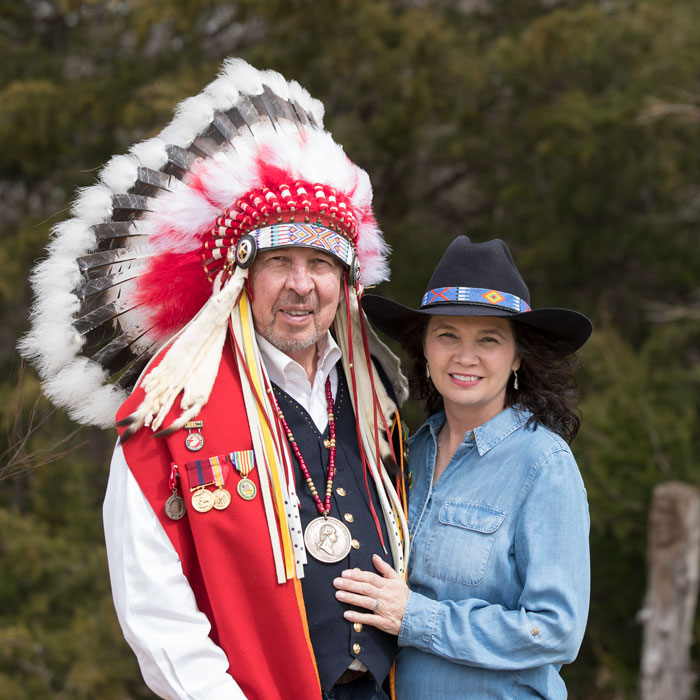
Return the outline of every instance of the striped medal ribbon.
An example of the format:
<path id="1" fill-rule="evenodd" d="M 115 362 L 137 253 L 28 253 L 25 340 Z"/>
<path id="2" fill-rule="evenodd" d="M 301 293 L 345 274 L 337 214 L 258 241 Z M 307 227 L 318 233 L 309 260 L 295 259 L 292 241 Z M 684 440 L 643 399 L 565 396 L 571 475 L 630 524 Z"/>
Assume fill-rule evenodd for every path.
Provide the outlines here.
<path id="1" fill-rule="evenodd" d="M 257 490 L 253 481 L 248 478 L 248 474 L 254 469 L 255 465 L 254 450 L 232 451 L 229 455 L 230 462 L 236 470 L 241 478 L 237 486 L 237 491 L 240 497 L 246 500 L 251 500 L 256 496 Z"/>
<path id="2" fill-rule="evenodd" d="M 205 513 L 213 509 L 222 510 L 228 507 L 231 502 L 231 494 L 224 486 L 225 481 L 228 477 L 229 467 L 226 454 L 201 460 L 197 460 L 185 464 L 189 478 L 192 506 L 197 512 Z M 210 491 L 207 487 L 216 485 L 216 490 Z"/>

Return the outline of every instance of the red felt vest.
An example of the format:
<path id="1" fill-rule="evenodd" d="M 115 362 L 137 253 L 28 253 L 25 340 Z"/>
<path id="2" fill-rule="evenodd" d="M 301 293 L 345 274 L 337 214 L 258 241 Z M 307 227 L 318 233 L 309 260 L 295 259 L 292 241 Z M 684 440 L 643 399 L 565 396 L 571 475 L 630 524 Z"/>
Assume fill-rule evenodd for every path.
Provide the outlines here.
<path id="1" fill-rule="evenodd" d="M 253 448 L 235 359 L 227 341 L 210 399 L 197 418 L 203 422 L 204 447 L 194 454 L 185 447 L 186 429 L 165 438 L 154 438 L 150 429 L 142 429 L 123 444 L 126 461 L 180 557 L 183 571 L 191 586 L 200 610 L 206 614 L 212 625 L 211 637 L 225 652 L 229 661 L 229 672 L 249 700 L 287 700 L 291 698 L 315 699 L 322 696 L 309 636 L 300 582 L 294 579 L 278 585 L 260 488 L 260 473 L 257 465 L 248 477 L 256 484 L 257 494 L 252 501 L 243 500 L 235 490 L 239 475 L 232 469 L 226 485 L 233 498 L 228 509 L 199 513 L 191 507 L 186 462 Z M 164 504 L 170 495 L 169 480 L 172 461 L 178 465 L 180 477 L 180 495 L 184 496 L 187 507 L 186 516 L 174 522 L 164 513 Z M 118 420 L 132 413 L 144 398 L 143 390 L 138 386 L 117 413 Z M 163 425 L 167 426 L 178 414 L 177 401 Z"/>

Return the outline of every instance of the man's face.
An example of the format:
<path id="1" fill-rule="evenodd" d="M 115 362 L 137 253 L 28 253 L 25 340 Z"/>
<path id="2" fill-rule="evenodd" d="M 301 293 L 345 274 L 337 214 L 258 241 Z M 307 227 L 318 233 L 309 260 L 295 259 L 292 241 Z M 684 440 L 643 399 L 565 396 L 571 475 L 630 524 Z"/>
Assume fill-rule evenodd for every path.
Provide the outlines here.
<path id="1" fill-rule="evenodd" d="M 259 253 L 252 267 L 250 276 L 253 295 L 251 307 L 256 331 L 276 347 L 295 359 L 306 354 L 328 330 L 333 322 L 340 299 L 341 277 L 341 264 L 332 256 L 313 248 L 292 247 L 265 251 Z"/>

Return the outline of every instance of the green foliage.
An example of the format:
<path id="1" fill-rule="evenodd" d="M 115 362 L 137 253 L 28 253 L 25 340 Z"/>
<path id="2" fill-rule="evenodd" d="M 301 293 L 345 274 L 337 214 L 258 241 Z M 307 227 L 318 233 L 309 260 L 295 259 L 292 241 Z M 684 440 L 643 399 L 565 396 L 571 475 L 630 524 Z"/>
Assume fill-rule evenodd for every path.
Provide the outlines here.
<path id="1" fill-rule="evenodd" d="M 124 643 L 112 608 L 100 522 L 99 504 L 104 487 L 104 475 L 95 480 L 93 463 L 79 460 L 74 453 L 71 459 L 45 466 L 22 481 L 14 481 L 12 498 L 3 498 L 10 506 L 0 508 L 0 556 L 3 570 L 0 585 L 0 698 L 10 700 L 25 698 L 35 700 L 113 698 L 152 698 L 139 681 L 135 659 Z M 103 459 L 103 445 L 98 452 Z"/>
<path id="2" fill-rule="evenodd" d="M 594 580 L 589 627 L 583 653 L 609 672 L 599 690 L 632 696 L 636 681 L 638 651 L 641 643 L 641 628 L 635 619 L 644 597 L 647 535 L 647 513 L 654 485 L 662 481 L 679 480 L 700 486 L 700 475 L 697 468 L 700 451 L 697 428 L 700 415 L 700 374 L 696 356 L 700 332 L 700 324 L 693 322 L 654 327 L 641 347 L 634 349 L 609 323 L 603 323 L 585 349 L 586 365 L 582 377 L 586 394 L 582 403 L 583 425 L 574 447 L 588 491 L 591 516 L 591 545 Z"/>
<path id="3" fill-rule="evenodd" d="M 64 218 L 75 188 L 92 182 L 96 170 L 111 156 L 156 133 L 169 119 L 174 105 L 212 79 L 223 56 L 236 55 L 297 80 L 326 105 L 326 127 L 373 179 L 377 217 L 393 250 L 393 282 L 383 292 L 413 306 L 423 293 L 430 270 L 455 234 L 507 240 L 530 287 L 534 306 L 573 306 L 592 315 L 597 325 L 581 376 L 583 427 L 574 445 L 588 489 L 592 518 L 593 594 L 590 624 L 579 661 L 565 671 L 571 698 L 635 698 L 641 632 L 635 617 L 645 590 L 646 511 L 654 484 L 671 478 L 698 483 L 698 320 L 649 324 L 649 303 L 691 304 L 700 262 L 698 242 L 700 7 L 694 0 L 492 0 L 488 2 L 354 0 L 320 3 L 309 0 L 81 0 L 0 0 L 0 264 L 1 346 L 0 468 L 15 475 L 0 483 L 0 698 L 149 698 L 116 623 L 108 591 L 99 513 L 112 439 L 84 430 L 61 443 L 74 427 L 39 398 L 35 375 L 20 373 L 12 347 L 27 325 L 29 267 L 41 253 L 51 225 Z M 57 459 L 23 475 L 15 471 L 52 458 Z M 420 416 L 413 406 L 407 415 L 415 428 Z"/>

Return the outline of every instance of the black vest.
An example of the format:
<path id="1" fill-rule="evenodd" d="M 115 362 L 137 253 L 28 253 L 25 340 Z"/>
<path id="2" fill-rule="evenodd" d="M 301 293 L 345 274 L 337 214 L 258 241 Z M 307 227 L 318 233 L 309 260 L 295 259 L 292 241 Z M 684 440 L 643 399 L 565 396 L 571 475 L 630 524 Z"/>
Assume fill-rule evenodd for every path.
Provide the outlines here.
<path id="1" fill-rule="evenodd" d="M 344 619 L 343 612 L 351 607 L 338 601 L 331 581 L 345 569 L 356 568 L 376 572 L 371 560 L 374 552 L 393 565 L 384 519 L 371 476 L 367 474 L 369 489 L 388 554 L 384 552 L 370 511 L 368 490 L 365 482 L 359 450 L 354 416 L 347 383 L 342 368 L 338 365 L 338 384 L 334 410 L 336 434 L 336 474 L 334 479 L 330 515 L 343 521 L 350 531 L 354 543 L 346 558 L 335 564 L 319 562 L 309 555 L 301 581 L 309 628 L 322 688 L 328 691 L 356 657 L 363 662 L 380 685 L 390 671 L 396 651 L 396 638 L 369 626 L 361 626 L 357 632 L 354 624 Z M 275 396 L 300 450 L 322 503 L 325 498 L 329 451 L 324 445 L 324 439 L 328 437 L 329 427 L 321 435 L 306 410 L 285 392 L 273 385 Z M 303 527 L 319 516 L 315 501 L 294 456 L 296 489 L 301 503 L 301 519 Z"/>

